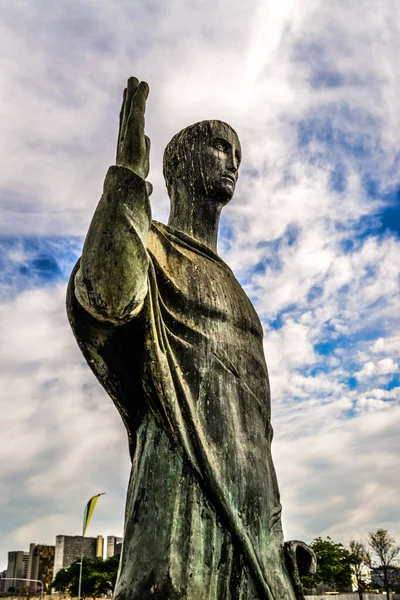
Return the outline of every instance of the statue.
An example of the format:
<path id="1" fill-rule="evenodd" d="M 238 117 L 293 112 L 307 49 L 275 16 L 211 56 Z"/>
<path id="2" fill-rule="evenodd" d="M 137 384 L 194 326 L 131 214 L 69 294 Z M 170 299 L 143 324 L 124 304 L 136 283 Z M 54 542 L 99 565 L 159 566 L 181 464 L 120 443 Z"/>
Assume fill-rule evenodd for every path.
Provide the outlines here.
<path id="1" fill-rule="evenodd" d="M 172 206 L 168 226 L 151 220 L 148 176 L 150 143 L 144 132 L 144 115 L 149 86 L 131 77 L 125 90 L 120 119 L 116 164 L 108 169 L 103 192 L 89 229 L 81 257 L 71 275 L 67 301 L 70 323 L 87 362 L 116 405 L 127 430 L 133 467 L 127 495 L 124 541 L 114 599 L 119 600 L 150 599 L 231 600 L 297 600 L 303 597 L 299 576 L 313 565 L 312 554 L 302 542 L 283 543 L 279 492 L 271 455 L 270 390 L 262 343 L 263 333 L 257 314 L 234 275 L 217 254 L 217 234 L 221 209 L 233 197 L 242 152 L 237 134 L 227 123 L 203 120 L 174 135 L 164 154 L 164 174 Z"/>

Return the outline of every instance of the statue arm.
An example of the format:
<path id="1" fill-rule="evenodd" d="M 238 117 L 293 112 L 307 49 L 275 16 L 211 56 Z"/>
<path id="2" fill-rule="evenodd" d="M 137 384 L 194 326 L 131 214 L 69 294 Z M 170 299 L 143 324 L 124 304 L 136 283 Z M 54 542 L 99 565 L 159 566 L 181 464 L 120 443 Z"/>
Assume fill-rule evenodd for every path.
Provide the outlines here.
<path id="1" fill-rule="evenodd" d="M 75 294 L 80 304 L 95 318 L 117 324 L 125 323 L 139 313 L 147 293 L 147 276 L 149 260 L 146 249 L 148 233 L 151 221 L 151 212 L 145 181 L 132 171 L 122 166 L 112 166 L 108 171 L 104 184 L 103 194 L 92 220 L 84 245 L 80 267 L 75 278 Z"/>
<path id="2" fill-rule="evenodd" d="M 146 249 L 148 232 L 151 224 L 151 210 L 148 196 L 151 186 L 145 180 L 149 170 L 149 157 L 150 141 L 144 134 L 144 115 L 148 89 L 147 84 L 130 77 L 124 94 L 120 117 L 120 125 L 118 139 L 116 165 L 109 168 L 104 184 L 103 194 L 94 215 L 84 244 L 80 266 L 75 278 L 75 294 L 80 304 L 95 318 L 117 324 L 125 323 L 137 315 L 143 305 L 147 292 L 147 278 L 149 259 Z"/>

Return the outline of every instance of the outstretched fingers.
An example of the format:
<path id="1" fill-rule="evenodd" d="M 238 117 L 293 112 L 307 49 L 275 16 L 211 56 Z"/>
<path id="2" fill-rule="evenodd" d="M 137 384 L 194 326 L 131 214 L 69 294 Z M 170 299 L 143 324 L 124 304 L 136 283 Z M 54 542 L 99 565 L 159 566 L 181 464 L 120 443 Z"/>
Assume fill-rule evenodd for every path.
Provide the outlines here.
<path id="1" fill-rule="evenodd" d="M 127 82 L 127 87 L 125 88 L 124 95 L 125 101 L 124 105 L 123 126 L 126 128 L 128 124 L 129 115 L 130 115 L 133 103 L 134 103 L 134 97 L 139 84 L 138 78 L 134 77 L 130 77 Z"/>
<path id="2" fill-rule="evenodd" d="M 120 145 L 123 140 L 125 136 L 125 124 L 126 108 L 126 104 L 127 88 L 125 88 L 123 94 L 123 98 L 119 118 L 119 125 L 117 145 L 117 164 L 119 159 L 120 149 Z"/>
<path id="3" fill-rule="evenodd" d="M 129 93 L 134 93 L 138 87 L 139 85 L 139 80 L 135 77 L 131 76 L 133 77 L 128 78 L 127 83 L 128 94 Z"/>
<path id="4" fill-rule="evenodd" d="M 128 166 L 143 177 L 147 176 L 149 169 L 149 161 L 150 141 L 144 133 L 146 101 L 149 93 L 149 85 L 145 82 L 141 82 L 135 77 L 130 77 L 127 82 L 127 86 L 124 91 L 122 105 L 120 115 L 120 121 L 117 150 L 117 164 Z"/>
<path id="5" fill-rule="evenodd" d="M 130 77 L 127 81 L 127 86 L 124 90 L 123 95 L 123 99 L 120 113 L 119 130 L 119 142 L 123 140 L 126 133 L 127 121 L 129 117 L 131 111 L 133 98 L 137 89 L 139 85 L 139 80 L 135 77 Z"/>
<path id="6" fill-rule="evenodd" d="M 147 100 L 149 93 L 149 87 L 147 83 L 143 81 L 138 85 L 138 87 L 136 91 L 136 100 L 138 109 L 142 111 L 144 114 L 145 110 L 146 100 Z"/>
<path id="7" fill-rule="evenodd" d="M 135 125 L 142 123 L 144 128 L 144 118 L 146 105 L 146 101 L 149 93 L 149 85 L 145 82 L 140 82 L 135 91 L 132 97 L 131 103 L 129 107 L 130 112 L 129 115 L 130 119 L 134 122 Z"/>

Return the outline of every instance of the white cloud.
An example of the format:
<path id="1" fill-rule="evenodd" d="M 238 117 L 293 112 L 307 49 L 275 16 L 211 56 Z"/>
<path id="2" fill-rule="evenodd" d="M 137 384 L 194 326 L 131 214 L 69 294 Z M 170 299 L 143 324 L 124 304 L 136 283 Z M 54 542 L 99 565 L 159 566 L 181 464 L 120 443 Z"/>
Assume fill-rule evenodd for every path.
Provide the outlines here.
<path id="1" fill-rule="evenodd" d="M 3 538 L 1 549 L 3 563 L 6 551 L 22 546 L 27 547 L 30 541 L 54 543 L 55 534 L 79 534 L 84 506 L 90 496 L 102 491 L 107 491 L 106 511 L 99 510 L 99 519 L 92 529 L 103 534 L 121 534 L 122 528 L 124 498 L 129 469 L 126 435 L 111 401 L 97 383 L 81 357 L 68 325 L 64 306 L 65 284 L 52 289 L 26 291 L 0 307 L 2 342 L 0 346 L 0 361 L 5 368 L 0 376 L 2 403 L 2 442 L 0 446 L 0 487 L 8 492 L 1 497 Z"/>
<path id="2" fill-rule="evenodd" d="M 369 379 L 375 376 L 386 375 L 391 375 L 399 371 L 399 366 L 393 359 L 388 357 L 380 360 L 375 363 L 371 361 L 367 362 L 358 373 L 354 375 L 360 380 Z"/>

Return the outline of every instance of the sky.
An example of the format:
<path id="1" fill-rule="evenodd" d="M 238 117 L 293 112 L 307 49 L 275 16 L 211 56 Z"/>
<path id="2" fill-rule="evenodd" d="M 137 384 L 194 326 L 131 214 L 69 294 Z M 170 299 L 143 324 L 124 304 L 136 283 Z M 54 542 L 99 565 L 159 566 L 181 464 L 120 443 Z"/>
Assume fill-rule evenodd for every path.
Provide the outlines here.
<path id="1" fill-rule="evenodd" d="M 231 124 L 240 135 L 243 157 L 235 198 L 223 211 L 218 250 L 244 286 L 262 320 L 272 393 L 273 456 L 280 484 L 285 538 L 309 542 L 319 535 L 346 544 L 352 539 L 365 539 L 368 532 L 384 527 L 400 543 L 400 370 L 400 73 L 400 4 L 395 0 L 167 0 L 41 0 L 3 0 L 0 4 L 0 247 L 0 570 L 6 567 L 9 550 L 27 550 L 30 542 L 53 544 L 57 535 L 80 535 L 84 506 L 90 497 L 103 491 L 86 535 L 121 535 L 129 467 L 127 438 L 116 409 L 84 362 L 68 325 L 65 309 L 66 283 L 80 252 L 108 167 L 114 163 L 120 103 L 127 78 L 133 75 L 150 83 L 145 129 L 151 140 L 152 217 L 165 223 L 169 206 L 162 174 L 162 153 L 171 136 L 187 125 L 203 119 L 221 119 Z"/>

